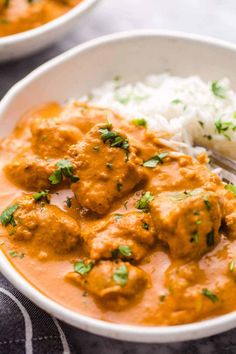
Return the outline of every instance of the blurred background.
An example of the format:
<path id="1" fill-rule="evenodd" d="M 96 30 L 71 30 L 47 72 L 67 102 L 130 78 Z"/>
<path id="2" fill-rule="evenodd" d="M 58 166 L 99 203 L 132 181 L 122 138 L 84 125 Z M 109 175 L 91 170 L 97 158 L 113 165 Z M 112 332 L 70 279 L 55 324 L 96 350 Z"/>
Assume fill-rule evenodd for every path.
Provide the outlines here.
<path id="1" fill-rule="evenodd" d="M 38 66 L 44 62 L 80 43 L 104 35 L 121 31 L 149 28 L 174 30 L 197 33 L 216 37 L 227 40 L 236 41 L 236 23 L 235 19 L 236 9 L 236 0 L 101 0 L 97 7 L 77 24 L 71 32 L 58 43 L 40 53 L 17 62 L 0 65 L 0 97 L 17 81 Z"/>

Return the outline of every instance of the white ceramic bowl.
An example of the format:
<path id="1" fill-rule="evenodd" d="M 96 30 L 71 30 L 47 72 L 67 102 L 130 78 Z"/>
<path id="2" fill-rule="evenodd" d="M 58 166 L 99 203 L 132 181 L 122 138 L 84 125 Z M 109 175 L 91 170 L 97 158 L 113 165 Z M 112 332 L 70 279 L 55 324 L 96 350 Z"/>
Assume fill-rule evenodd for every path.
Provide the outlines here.
<path id="1" fill-rule="evenodd" d="M 0 62 L 16 59 L 26 56 L 48 46 L 57 40 L 67 32 L 79 20 L 81 16 L 87 13 L 99 0 L 83 0 L 82 2 L 72 9 L 63 15 L 51 21 L 44 25 L 38 27 L 34 29 L 16 34 L 4 37 L 0 37 Z"/>
<path id="2" fill-rule="evenodd" d="M 217 40 L 193 35 L 168 32 L 148 31 L 118 34 L 94 40 L 71 50 L 43 65 L 14 86 L 3 99 L 0 104 L 0 117 L 1 123 L 0 136 L 4 136 L 10 132 L 21 115 L 33 106 L 49 101 L 57 100 L 62 101 L 71 97 L 78 97 L 95 87 L 119 74 L 129 81 L 140 79 L 148 74 L 168 71 L 174 74 L 183 76 L 197 74 L 205 80 L 212 80 L 226 76 L 230 78 L 235 89 L 236 87 L 236 46 Z M 169 342 L 195 339 L 212 335 L 236 327 L 236 312 L 205 321 L 184 325 L 169 327 L 142 327 L 110 323 L 94 319 L 69 310 L 44 296 L 27 282 L 11 265 L 4 255 L 0 251 L 0 266 L 3 273 L 19 290 L 40 307 L 62 320 L 86 331 L 118 339 L 142 342 Z"/>

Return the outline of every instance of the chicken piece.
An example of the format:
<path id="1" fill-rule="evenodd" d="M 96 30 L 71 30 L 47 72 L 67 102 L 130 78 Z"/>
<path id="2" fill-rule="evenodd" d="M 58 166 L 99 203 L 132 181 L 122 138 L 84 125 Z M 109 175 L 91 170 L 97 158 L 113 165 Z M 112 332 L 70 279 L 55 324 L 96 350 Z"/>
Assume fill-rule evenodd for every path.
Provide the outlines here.
<path id="1" fill-rule="evenodd" d="M 212 192 L 204 191 L 200 189 L 180 192 L 164 192 L 158 195 L 150 205 L 152 218 L 155 226 L 158 238 L 168 244 L 171 253 L 174 258 L 183 257 L 194 258 L 199 257 L 205 253 L 220 241 L 219 229 L 221 224 L 222 215 L 221 206 L 221 200 L 219 196 Z"/>
<path id="2" fill-rule="evenodd" d="M 115 129 L 120 129 L 128 135 L 129 135 L 129 140 L 132 146 L 134 146 L 137 151 L 137 155 L 141 157 L 144 161 L 149 157 L 155 155 L 158 149 L 163 149 L 164 148 L 158 137 L 159 135 L 163 136 L 163 133 L 149 131 L 146 127 L 139 125 L 140 119 L 133 119 L 133 121 L 129 122 L 121 116 L 109 109 L 92 106 L 79 102 L 73 101 L 66 105 L 61 114 L 60 119 L 67 124 L 71 124 L 79 128 L 84 135 L 97 124 L 105 124 L 108 122 L 112 124 Z"/>
<path id="3" fill-rule="evenodd" d="M 201 188 L 204 186 L 205 189 L 214 191 L 221 182 L 219 177 L 214 173 L 210 172 L 208 167 L 204 164 L 199 164 L 199 162 L 195 162 L 191 156 L 187 155 L 183 155 L 182 153 L 171 151 L 167 151 L 167 156 L 163 159 L 161 163 L 157 163 L 156 167 L 154 169 L 146 168 L 147 172 L 150 176 L 147 184 L 147 189 L 156 193 L 160 193 L 166 191 L 173 191 L 184 189 L 192 189 Z M 156 172 L 153 175 L 153 169 Z M 164 150 L 161 152 L 165 152 Z"/>
<path id="4" fill-rule="evenodd" d="M 168 268 L 165 274 L 165 281 L 166 291 L 163 302 L 161 306 L 158 314 L 166 320 L 166 325 L 174 325 L 192 322 L 201 320 L 203 312 L 207 317 L 211 317 L 216 310 L 221 304 L 222 298 L 219 302 L 217 296 L 219 292 L 219 284 L 222 284 L 221 281 L 209 284 L 205 273 L 198 263 L 194 261 L 182 264 L 182 260 L 177 260 Z M 212 298 L 210 299 L 204 295 L 204 289 L 211 289 Z"/>
<path id="5" fill-rule="evenodd" d="M 82 138 L 82 134 L 78 128 L 74 126 L 61 122 L 60 119 L 54 118 L 56 119 L 50 118 L 52 119 L 37 119 L 33 122 L 31 126 L 32 138 L 32 146 L 34 153 L 44 158 L 52 158 L 61 157 L 65 155 L 67 151 L 70 146 L 77 143 Z"/>
<path id="6" fill-rule="evenodd" d="M 57 167 L 55 166 L 55 162 L 41 159 L 37 157 L 31 155 L 27 154 L 20 154 L 15 157 L 12 161 L 5 166 L 4 170 L 6 174 L 9 178 L 11 180 L 16 184 L 27 190 L 39 190 L 51 187 L 50 186 L 49 177 Z"/>
<path id="7" fill-rule="evenodd" d="M 84 103 L 73 101 L 66 106 L 62 113 L 60 117 L 61 121 L 67 124 L 72 125 L 80 129 L 80 131 L 84 134 L 88 133 L 94 126 L 101 123 L 105 124 L 108 122 L 115 126 L 119 126 L 126 123 L 126 121 L 122 119 L 119 115 L 114 113 L 112 110 L 108 109 L 90 106 Z"/>
<path id="8" fill-rule="evenodd" d="M 141 260 L 146 254 L 155 241 L 155 232 L 151 218 L 149 214 L 141 212 L 128 212 L 125 214 L 114 214 L 102 220 L 97 221 L 89 228 L 84 228 L 81 232 L 81 236 L 84 240 L 91 259 L 96 260 L 107 258 L 117 257 L 125 259 L 133 259 L 137 261 Z"/>
<path id="9" fill-rule="evenodd" d="M 69 150 L 69 156 L 75 167 L 75 174 L 80 178 L 79 182 L 72 184 L 72 189 L 80 205 L 99 214 L 103 214 L 108 211 L 115 199 L 120 198 L 128 193 L 138 184 L 141 179 L 141 174 L 140 170 L 141 160 L 135 154 L 134 149 L 130 146 L 126 136 L 116 131 L 113 131 L 111 125 L 97 125 L 89 132 L 81 143 L 73 146 Z"/>
<path id="10" fill-rule="evenodd" d="M 26 194 L 14 201 L 11 207 L 7 209 L 9 214 L 11 209 L 11 218 L 7 220 L 2 216 L 1 222 L 2 220 L 3 225 L 7 227 L 9 234 L 9 238 L 15 241 L 28 242 L 33 242 L 42 250 L 49 248 L 56 254 L 61 254 L 66 253 L 75 248 L 80 238 L 80 227 L 78 222 L 57 207 L 49 204 L 45 201 L 36 201 L 32 195 Z"/>
<path id="11" fill-rule="evenodd" d="M 67 279 L 72 281 L 93 295 L 99 300 L 103 302 L 106 307 L 111 307 L 115 310 L 118 311 L 128 304 L 130 300 L 141 296 L 148 284 L 149 280 L 148 275 L 141 269 L 132 265 L 127 262 L 100 261 L 99 263 L 94 266 L 91 270 L 84 274 L 80 274 L 79 272 L 74 272 L 67 274 Z"/>

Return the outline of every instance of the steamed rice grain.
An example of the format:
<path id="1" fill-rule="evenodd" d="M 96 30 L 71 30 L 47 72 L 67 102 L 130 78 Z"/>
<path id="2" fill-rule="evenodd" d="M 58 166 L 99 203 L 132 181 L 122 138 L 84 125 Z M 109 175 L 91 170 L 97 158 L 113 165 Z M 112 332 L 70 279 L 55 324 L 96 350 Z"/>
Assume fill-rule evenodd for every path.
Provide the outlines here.
<path id="1" fill-rule="evenodd" d="M 142 81 L 131 84 L 126 84 L 121 77 L 117 77 L 113 80 L 105 83 L 100 87 L 95 89 L 87 96 L 80 99 L 102 107 L 108 107 L 130 120 L 137 118 L 145 118 L 149 128 L 158 131 L 166 131 L 172 134 L 172 139 L 177 142 L 183 142 L 182 147 L 185 146 L 189 153 L 195 154 L 201 151 L 193 146 L 199 145 L 208 148 L 213 148 L 236 159 L 236 93 L 231 89 L 229 80 L 225 78 L 219 81 L 211 82 L 205 82 L 196 76 L 184 78 L 173 76 L 166 74 L 148 76 Z"/>

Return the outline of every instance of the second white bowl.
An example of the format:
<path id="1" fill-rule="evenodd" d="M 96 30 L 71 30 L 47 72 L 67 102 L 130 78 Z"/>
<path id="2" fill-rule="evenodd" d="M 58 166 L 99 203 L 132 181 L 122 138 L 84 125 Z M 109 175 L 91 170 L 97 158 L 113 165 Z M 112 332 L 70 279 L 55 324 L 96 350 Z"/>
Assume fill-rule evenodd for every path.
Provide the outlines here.
<path id="1" fill-rule="evenodd" d="M 16 34 L 4 37 L 0 37 L 0 62 L 2 62 L 20 58 L 20 57 L 24 57 L 46 47 L 57 40 L 73 27 L 73 25 L 100 0 L 83 0 L 82 2 L 72 9 L 63 15 L 45 24 L 34 29 L 23 32 Z"/>

